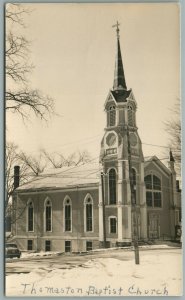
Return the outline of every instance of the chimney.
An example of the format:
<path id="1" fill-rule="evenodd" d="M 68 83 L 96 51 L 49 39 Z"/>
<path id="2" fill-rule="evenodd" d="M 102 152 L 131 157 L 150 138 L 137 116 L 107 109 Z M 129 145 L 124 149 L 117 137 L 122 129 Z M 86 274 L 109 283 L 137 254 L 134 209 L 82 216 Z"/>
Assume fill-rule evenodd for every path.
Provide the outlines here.
<path id="1" fill-rule="evenodd" d="M 14 188 L 15 190 L 18 186 L 19 187 L 20 173 L 20 166 L 14 166 Z"/>

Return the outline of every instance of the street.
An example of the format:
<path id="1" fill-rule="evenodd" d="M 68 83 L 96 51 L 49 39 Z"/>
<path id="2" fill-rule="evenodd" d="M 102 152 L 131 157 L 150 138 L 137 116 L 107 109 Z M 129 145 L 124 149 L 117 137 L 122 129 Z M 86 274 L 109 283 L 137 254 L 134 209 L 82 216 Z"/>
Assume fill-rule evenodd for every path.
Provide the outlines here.
<path id="1" fill-rule="evenodd" d="M 118 250 L 113 252 L 112 251 L 106 252 L 94 252 L 83 254 L 66 254 L 47 256 L 33 257 L 23 258 L 25 257 L 18 259 L 17 258 L 11 259 L 6 259 L 6 275 L 8 275 L 18 273 L 28 273 L 32 271 L 33 269 L 37 268 L 39 263 L 39 268 L 41 268 L 49 271 L 55 269 L 55 268 L 60 269 L 69 269 L 73 268 L 77 266 L 81 266 L 88 261 L 94 258 L 109 257 L 116 258 L 114 257 L 119 257 L 120 260 L 129 260 L 131 259 L 130 255 L 130 251 L 124 251 L 124 255 L 122 250 Z"/>

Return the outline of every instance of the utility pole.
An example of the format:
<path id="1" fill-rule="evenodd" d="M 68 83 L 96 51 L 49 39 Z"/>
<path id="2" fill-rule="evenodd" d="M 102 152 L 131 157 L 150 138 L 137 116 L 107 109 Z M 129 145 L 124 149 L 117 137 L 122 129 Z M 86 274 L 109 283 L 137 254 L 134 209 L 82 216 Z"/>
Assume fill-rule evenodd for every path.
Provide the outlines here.
<path id="1" fill-rule="evenodd" d="M 102 171 L 101 174 L 101 178 L 102 194 L 102 205 L 103 221 L 103 247 L 106 248 L 106 231 L 105 216 L 105 206 L 104 191 L 104 175 Z"/>
<path id="2" fill-rule="evenodd" d="M 130 142 L 129 130 L 129 126 L 127 126 L 127 134 L 128 152 L 128 156 L 129 174 L 130 185 L 131 195 L 131 215 L 133 222 L 133 236 L 134 244 L 135 260 L 135 264 L 139 264 L 139 256 L 138 237 L 138 228 L 136 210 L 136 202 L 134 190 L 133 176 L 132 171 L 131 151 Z"/>

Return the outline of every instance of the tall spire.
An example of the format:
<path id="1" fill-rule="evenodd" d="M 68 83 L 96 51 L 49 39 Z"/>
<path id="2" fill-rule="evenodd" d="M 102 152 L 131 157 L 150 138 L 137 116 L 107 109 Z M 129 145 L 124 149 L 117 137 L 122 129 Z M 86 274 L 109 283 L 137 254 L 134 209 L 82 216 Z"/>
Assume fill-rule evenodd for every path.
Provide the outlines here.
<path id="1" fill-rule="evenodd" d="M 120 38 L 119 33 L 119 25 L 120 25 L 117 20 L 117 23 L 111 27 L 116 27 L 117 37 L 117 49 L 115 65 L 114 77 L 113 90 L 127 90 L 127 89 L 124 72 L 122 60 L 120 45 L 119 38 Z"/>

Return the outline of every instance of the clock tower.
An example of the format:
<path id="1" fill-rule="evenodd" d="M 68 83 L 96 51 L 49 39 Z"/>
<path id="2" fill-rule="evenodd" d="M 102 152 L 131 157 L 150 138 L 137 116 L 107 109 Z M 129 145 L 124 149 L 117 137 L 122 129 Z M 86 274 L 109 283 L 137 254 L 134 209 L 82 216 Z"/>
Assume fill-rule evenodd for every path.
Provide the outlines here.
<path id="1" fill-rule="evenodd" d="M 106 239 L 110 246 L 130 244 L 132 241 L 137 230 L 137 236 L 141 241 L 147 239 L 147 222 L 146 197 L 144 179 L 144 161 L 141 141 L 138 133 L 138 129 L 136 123 L 136 116 L 137 104 L 132 89 L 127 89 L 123 65 L 120 45 L 119 26 L 118 21 L 116 25 L 117 37 L 117 45 L 115 66 L 113 87 L 109 92 L 105 104 L 106 121 L 105 132 L 101 143 L 100 162 L 103 171 L 104 193 L 104 201 L 102 201 L 102 187 L 100 183 L 99 200 L 99 230 L 100 242 Z M 131 200 L 131 186 L 130 179 L 132 181 L 134 200 L 134 208 Z M 133 212 L 134 210 L 137 218 L 133 218 Z M 102 226 L 104 218 L 106 226 Z M 135 232 L 134 225 L 137 229 Z"/>

